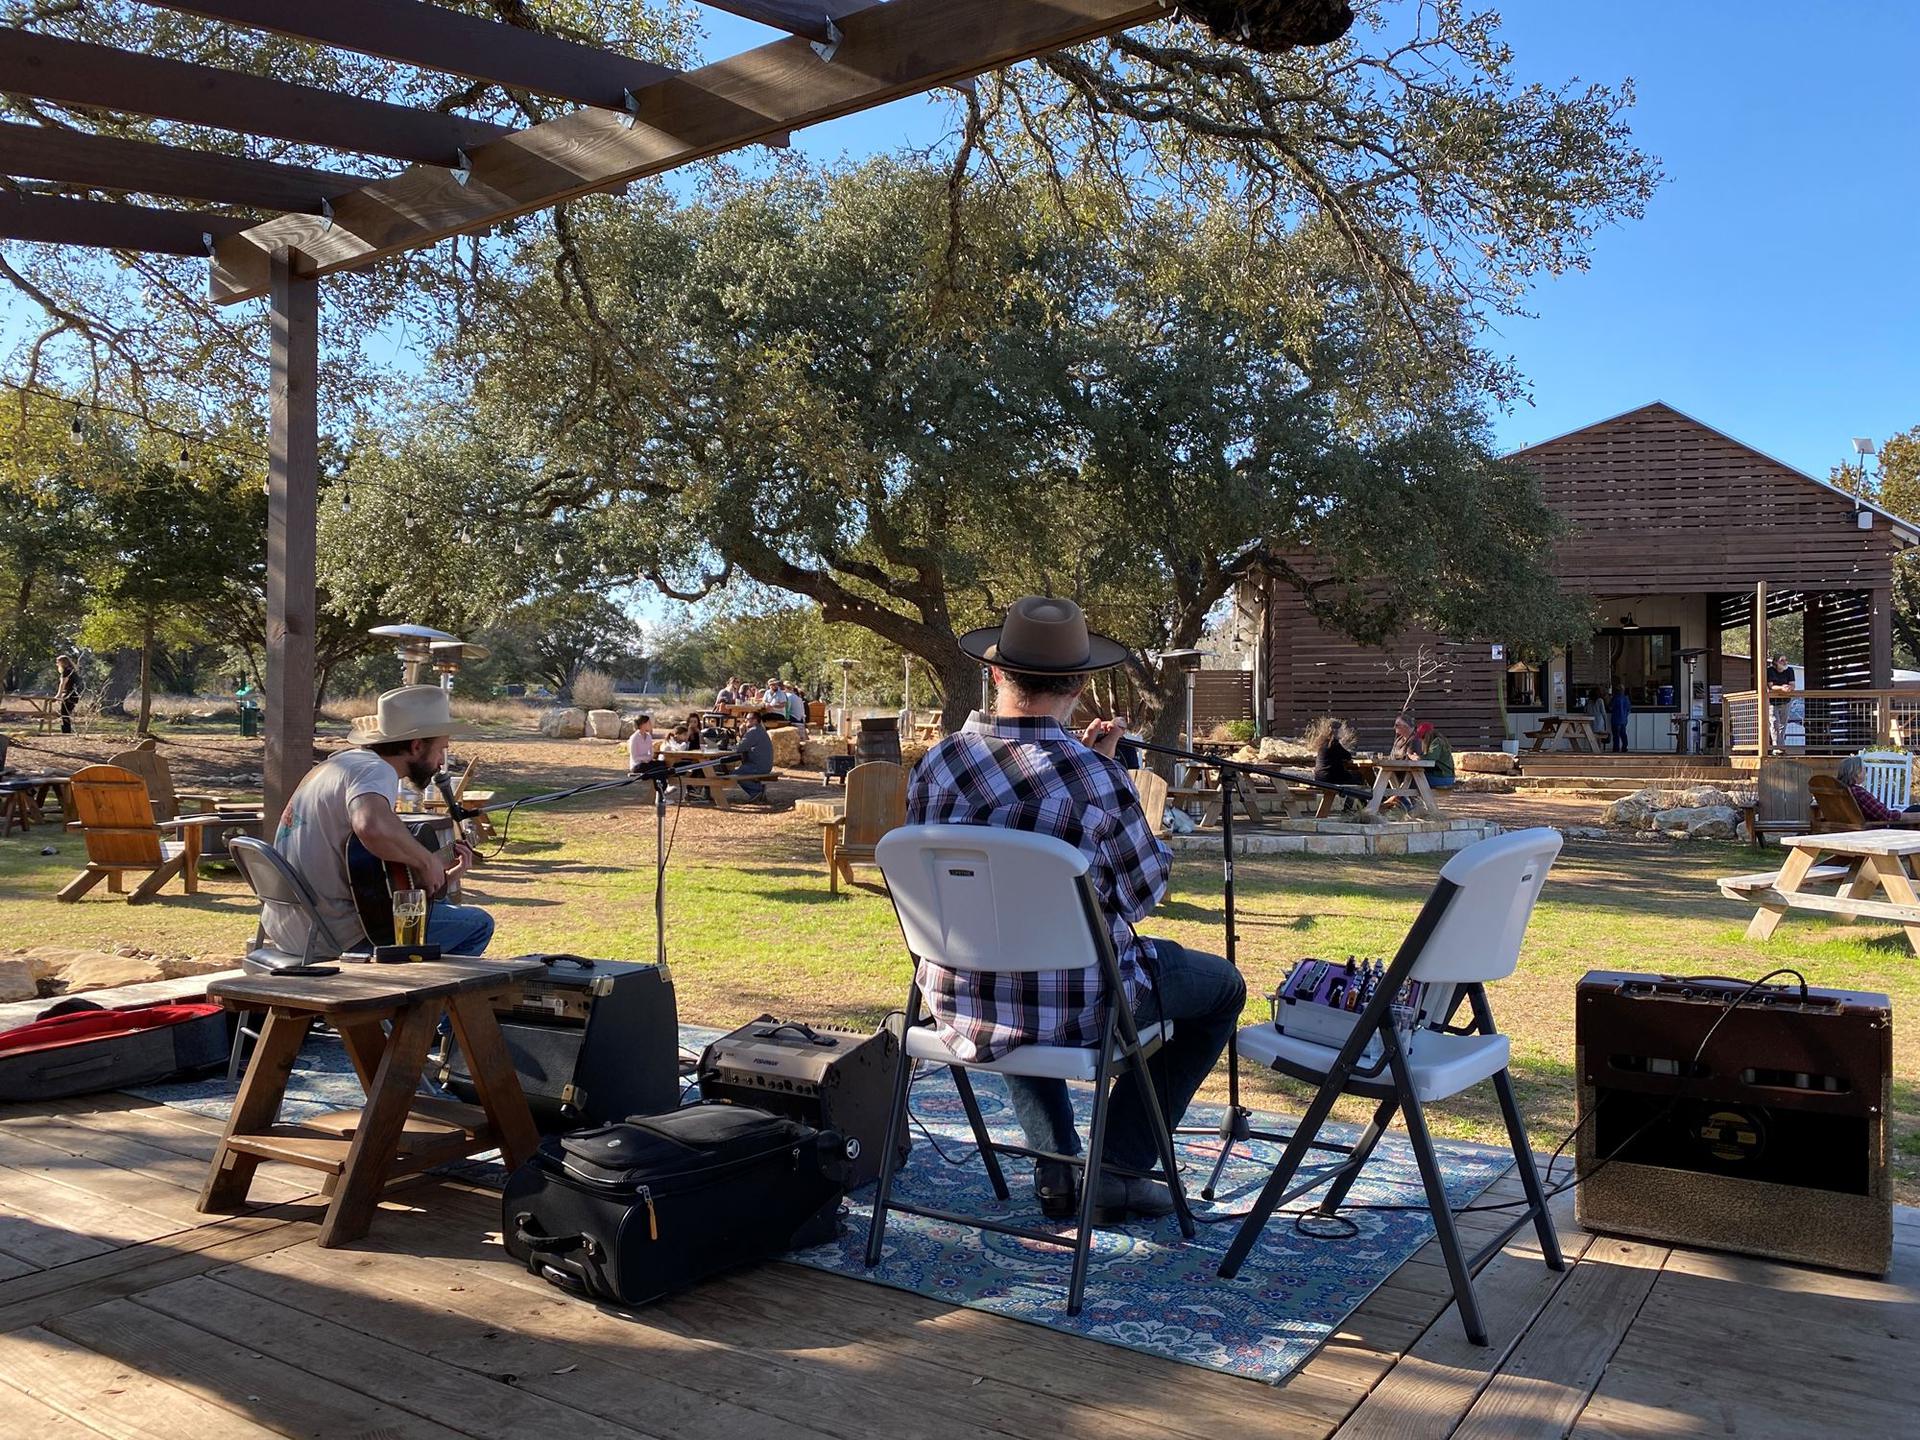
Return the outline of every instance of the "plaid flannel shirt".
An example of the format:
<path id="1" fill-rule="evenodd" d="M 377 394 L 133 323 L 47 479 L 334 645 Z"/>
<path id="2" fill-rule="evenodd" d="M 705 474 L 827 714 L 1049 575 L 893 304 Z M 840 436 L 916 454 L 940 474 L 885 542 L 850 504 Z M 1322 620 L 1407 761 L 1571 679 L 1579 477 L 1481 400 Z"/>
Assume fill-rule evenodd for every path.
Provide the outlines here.
<path id="1" fill-rule="evenodd" d="M 1089 858 L 1089 873 L 1108 923 L 1129 1006 L 1153 984 L 1145 962 L 1147 942 L 1135 934 L 1132 923 L 1149 913 L 1166 889 L 1172 853 L 1152 832 L 1129 777 L 1115 761 L 1087 747 L 1050 718 L 976 716 L 961 731 L 937 744 L 914 768 L 908 786 L 907 822 L 999 826 L 1052 836 L 1069 842 Z M 918 977 L 942 1040 L 968 1061 L 990 1061 L 1024 1044 L 1088 1047 L 1099 1044 L 1105 1019 L 1103 981 L 1098 966 L 1066 971 L 982 974 L 921 962 Z"/>

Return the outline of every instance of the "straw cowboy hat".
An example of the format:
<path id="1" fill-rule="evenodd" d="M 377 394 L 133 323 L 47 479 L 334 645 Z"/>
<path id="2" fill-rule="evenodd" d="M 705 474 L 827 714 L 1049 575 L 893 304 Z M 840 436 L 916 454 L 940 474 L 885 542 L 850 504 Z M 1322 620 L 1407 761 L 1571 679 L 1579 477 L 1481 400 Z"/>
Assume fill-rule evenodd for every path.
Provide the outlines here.
<path id="1" fill-rule="evenodd" d="M 958 645 L 969 657 L 1009 672 L 1048 675 L 1089 673 L 1113 667 L 1128 658 L 1125 646 L 1109 638 L 1089 631 L 1082 608 L 1069 599 L 1031 596 L 1015 601 L 1002 625 L 978 628 L 959 636 Z"/>
<path id="2" fill-rule="evenodd" d="M 473 727 L 452 720 L 450 698 L 439 686 L 409 685 L 385 692 L 378 698 L 376 715 L 357 717 L 348 738 L 353 745 L 366 745 L 437 737 L 466 738 L 478 733 Z"/>

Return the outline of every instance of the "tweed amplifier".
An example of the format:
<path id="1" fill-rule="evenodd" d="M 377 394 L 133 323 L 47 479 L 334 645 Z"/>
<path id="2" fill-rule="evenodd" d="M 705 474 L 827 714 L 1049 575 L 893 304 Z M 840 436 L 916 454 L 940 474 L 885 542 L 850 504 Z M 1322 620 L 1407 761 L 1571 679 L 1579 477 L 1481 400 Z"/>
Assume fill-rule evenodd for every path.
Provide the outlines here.
<path id="1" fill-rule="evenodd" d="M 702 1054 L 697 1072 L 701 1098 L 749 1105 L 797 1119 L 818 1129 L 833 1129 L 847 1138 L 851 1172 L 849 1190 L 877 1178 L 899 1042 L 891 1028 L 870 1031 L 781 1020 L 765 1015 L 710 1044 Z M 898 1154 L 903 1162 L 910 1146 L 903 1135 Z"/>
<path id="2" fill-rule="evenodd" d="M 1578 1220 L 1585 1228 L 1877 1274 L 1889 1269 L 1892 1240 L 1892 1187 L 1889 1169 L 1892 1039 L 1891 1003 L 1884 994 L 1763 986 L 1730 1010 L 1746 982 L 1590 971 L 1576 989 L 1576 1065 L 1579 1079 Z"/>
<path id="3" fill-rule="evenodd" d="M 495 1009 L 512 1061 L 540 1129 L 545 1133 L 670 1111 L 679 1105 L 677 1006 L 670 971 L 651 962 L 628 962 L 560 954 L 531 956 L 547 963 L 546 975 L 524 983 L 515 999 Z M 445 1058 L 439 1068 L 440 1082 L 469 1104 L 478 1098 L 456 1039 L 449 1037 Z"/>

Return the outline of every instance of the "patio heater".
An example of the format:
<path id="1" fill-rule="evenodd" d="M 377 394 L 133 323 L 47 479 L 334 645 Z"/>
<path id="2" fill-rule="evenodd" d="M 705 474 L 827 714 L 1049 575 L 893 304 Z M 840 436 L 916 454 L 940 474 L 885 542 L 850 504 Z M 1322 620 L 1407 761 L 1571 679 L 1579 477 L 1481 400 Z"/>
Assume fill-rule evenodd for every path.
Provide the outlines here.
<path id="1" fill-rule="evenodd" d="M 451 692 L 455 676 L 464 665 L 484 661 L 490 653 L 487 647 L 476 643 L 456 640 L 440 640 L 430 642 L 432 665 L 439 675 L 442 688 Z"/>
<path id="2" fill-rule="evenodd" d="M 840 667 L 842 674 L 842 699 L 839 730 L 843 738 L 850 738 L 852 734 L 850 719 L 849 690 L 851 670 L 858 662 L 850 658 L 838 658 L 833 663 Z"/>
<path id="3" fill-rule="evenodd" d="M 370 628 L 368 633 L 394 641 L 394 653 L 403 665 L 402 684 L 422 684 L 426 668 L 433 660 L 432 644 L 436 641 L 458 643 L 456 636 L 430 627 L 404 623 Z"/>
<path id="4" fill-rule="evenodd" d="M 1155 658 L 1163 664 L 1171 663 L 1185 674 L 1185 703 L 1184 734 L 1187 748 L 1195 749 L 1194 725 L 1196 678 L 1206 652 L 1192 648 L 1159 651 Z"/>
<path id="5" fill-rule="evenodd" d="M 1681 753 L 1702 754 L 1706 705 L 1703 699 L 1695 699 L 1696 667 L 1708 651 L 1701 647 L 1691 647 L 1679 650 L 1677 657 L 1683 665 L 1685 707 L 1683 713 L 1684 717 L 1678 738 Z"/>

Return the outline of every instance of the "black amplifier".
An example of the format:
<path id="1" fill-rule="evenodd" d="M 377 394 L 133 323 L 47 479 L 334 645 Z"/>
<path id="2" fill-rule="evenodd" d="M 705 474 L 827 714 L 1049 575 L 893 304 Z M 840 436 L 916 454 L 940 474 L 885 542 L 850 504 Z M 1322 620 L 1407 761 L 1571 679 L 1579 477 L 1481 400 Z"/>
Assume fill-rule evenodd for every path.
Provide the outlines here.
<path id="1" fill-rule="evenodd" d="M 701 1098 L 749 1105 L 799 1120 L 818 1129 L 832 1129 L 846 1138 L 851 1190 L 877 1178 L 899 1048 L 897 1036 L 887 1027 L 874 1031 L 784 1021 L 767 1014 L 708 1045 L 697 1067 Z M 898 1155 L 903 1162 L 910 1146 L 903 1132 Z"/>
<path id="2" fill-rule="evenodd" d="M 670 971 L 654 963 L 594 959 L 558 954 L 521 957 L 545 961 L 547 974 L 524 983 L 516 999 L 495 1008 L 509 1053 L 540 1130 L 549 1133 L 673 1110 L 679 1105 L 677 1006 Z M 449 1037 L 439 1082 L 468 1103 L 477 1103 L 477 1094 L 456 1038 Z"/>

